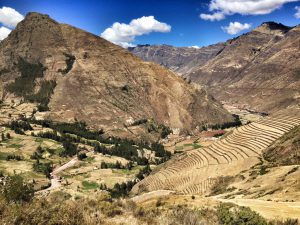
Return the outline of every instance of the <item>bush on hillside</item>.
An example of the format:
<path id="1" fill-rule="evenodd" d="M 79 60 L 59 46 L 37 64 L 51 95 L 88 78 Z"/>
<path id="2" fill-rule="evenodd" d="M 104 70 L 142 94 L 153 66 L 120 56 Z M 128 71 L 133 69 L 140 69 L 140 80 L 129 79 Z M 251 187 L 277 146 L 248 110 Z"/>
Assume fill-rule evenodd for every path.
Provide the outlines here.
<path id="1" fill-rule="evenodd" d="M 7 202 L 11 202 L 18 203 L 27 202 L 31 201 L 34 195 L 34 191 L 33 186 L 32 184 L 26 183 L 21 175 L 12 175 L 14 176 L 9 176 L 4 179 L 0 184 L 0 195 L 2 195 Z"/>

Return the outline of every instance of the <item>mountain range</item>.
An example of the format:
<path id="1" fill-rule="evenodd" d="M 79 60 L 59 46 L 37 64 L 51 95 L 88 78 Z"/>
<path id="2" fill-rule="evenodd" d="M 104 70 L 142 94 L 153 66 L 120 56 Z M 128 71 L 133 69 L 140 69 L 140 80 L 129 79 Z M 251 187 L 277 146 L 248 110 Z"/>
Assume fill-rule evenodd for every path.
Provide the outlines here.
<path id="1" fill-rule="evenodd" d="M 149 61 L 153 61 L 167 67 L 182 76 L 186 79 L 201 85 L 219 101 L 228 101 L 232 104 L 237 104 L 241 107 L 264 112 L 272 112 L 289 107 L 298 107 L 300 102 L 300 65 L 299 61 L 300 53 L 300 26 L 293 27 L 289 27 L 273 22 L 266 22 L 253 30 L 238 37 L 225 42 L 198 49 L 190 48 L 179 48 L 168 46 L 138 46 L 129 50 L 143 59 Z"/>

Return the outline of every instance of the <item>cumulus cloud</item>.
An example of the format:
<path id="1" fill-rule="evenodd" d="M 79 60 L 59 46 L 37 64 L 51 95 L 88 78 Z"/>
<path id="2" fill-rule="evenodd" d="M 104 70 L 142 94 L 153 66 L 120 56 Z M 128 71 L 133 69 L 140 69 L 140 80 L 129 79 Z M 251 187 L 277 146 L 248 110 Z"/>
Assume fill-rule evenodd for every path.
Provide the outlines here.
<path id="1" fill-rule="evenodd" d="M 0 26 L 0 41 L 4 39 L 8 36 L 11 31 L 11 30 L 7 28 L 2 26 L 1 28 Z"/>
<path id="2" fill-rule="evenodd" d="M 22 15 L 14 9 L 9 7 L 5 7 L 0 8 L 0 24 L 1 22 L 4 26 L 11 27 L 15 27 L 20 21 L 24 19 L 23 15 Z"/>
<path id="3" fill-rule="evenodd" d="M 295 13 L 295 17 L 299 19 L 300 19 L 300 6 L 296 6 L 295 8 L 297 12 Z"/>
<path id="4" fill-rule="evenodd" d="M 157 21 L 154 17 L 155 16 L 143 16 L 143 17 L 136 19 L 134 19 L 128 24 L 116 22 L 110 27 L 105 30 L 101 35 L 103 38 L 125 48 L 135 46 L 132 43 L 135 39 L 136 36 L 139 36 L 153 32 L 161 32 L 165 33 L 171 31 L 171 26 L 165 23 Z"/>
<path id="5" fill-rule="evenodd" d="M 215 20 L 220 20 L 224 19 L 226 15 L 240 14 L 243 15 L 259 15 L 268 14 L 279 8 L 286 3 L 300 1 L 298 0 L 211 0 L 209 4 L 209 10 L 213 14 L 201 14 L 200 16 L 202 19 L 214 21 Z"/>
<path id="6" fill-rule="evenodd" d="M 200 14 L 200 18 L 206 20 L 215 21 L 219 21 L 224 19 L 225 17 L 225 15 L 221 12 L 215 12 L 217 13 L 209 14 Z"/>
<path id="7" fill-rule="evenodd" d="M 223 27 L 222 28 L 224 31 L 231 35 L 234 35 L 242 31 L 243 30 L 249 29 L 251 26 L 251 24 L 246 23 L 242 24 L 238 22 L 230 22 L 229 26 Z"/>

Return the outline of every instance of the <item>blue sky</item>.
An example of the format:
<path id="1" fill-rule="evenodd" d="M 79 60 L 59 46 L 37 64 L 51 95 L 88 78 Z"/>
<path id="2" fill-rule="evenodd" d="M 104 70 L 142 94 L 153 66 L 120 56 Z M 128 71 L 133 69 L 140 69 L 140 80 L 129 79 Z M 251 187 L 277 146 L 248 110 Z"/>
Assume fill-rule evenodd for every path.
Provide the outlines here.
<path id="1" fill-rule="evenodd" d="M 246 7 L 242 0 L 144 0 L 32 0 L 1 0 L 0 4 L 0 8 L 9 7 L 15 10 L 24 16 L 29 12 L 33 11 L 48 14 L 57 21 L 70 24 L 88 31 L 97 35 L 101 35 L 112 41 L 130 45 L 141 44 L 168 44 L 176 46 L 204 46 L 226 40 L 246 32 L 250 29 L 255 27 L 266 21 L 273 21 L 282 23 L 290 26 L 294 26 L 300 23 L 300 19 L 295 16 L 297 11 L 295 7 L 300 5 L 300 1 L 294 0 L 247 0 L 249 4 Z M 1 27 L 13 29 L 13 26 L 8 26 L 1 19 L 1 10 L 0 13 Z M 116 22 L 121 23 L 115 27 L 104 32 L 108 28 L 112 26 Z M 142 18 L 144 16 L 144 20 L 137 20 L 130 25 L 131 20 Z M 145 22 L 154 25 L 151 27 L 141 24 Z M 215 18 L 215 13 L 221 15 L 218 21 Z M 230 22 L 239 22 L 233 25 L 228 29 Z M 203 14 L 210 15 L 210 20 Z M 235 5 L 230 5 L 230 2 L 235 2 Z M 132 34 L 128 35 L 127 30 Z M 154 16 L 152 19 L 148 16 Z"/>

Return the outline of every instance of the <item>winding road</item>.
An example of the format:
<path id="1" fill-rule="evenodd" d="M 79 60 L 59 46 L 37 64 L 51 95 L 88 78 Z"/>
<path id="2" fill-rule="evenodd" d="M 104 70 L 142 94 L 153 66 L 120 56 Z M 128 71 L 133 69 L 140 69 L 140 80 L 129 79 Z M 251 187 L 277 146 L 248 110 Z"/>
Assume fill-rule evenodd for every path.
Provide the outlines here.
<path id="1" fill-rule="evenodd" d="M 75 165 L 76 162 L 78 162 L 78 160 L 77 156 L 73 158 L 68 162 L 54 169 L 51 174 L 51 183 L 50 187 L 47 188 L 36 192 L 36 194 L 43 194 L 55 189 L 59 188 L 61 185 L 59 177 L 59 173 L 60 173 L 65 170 Z"/>

